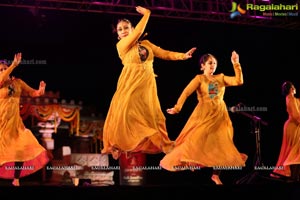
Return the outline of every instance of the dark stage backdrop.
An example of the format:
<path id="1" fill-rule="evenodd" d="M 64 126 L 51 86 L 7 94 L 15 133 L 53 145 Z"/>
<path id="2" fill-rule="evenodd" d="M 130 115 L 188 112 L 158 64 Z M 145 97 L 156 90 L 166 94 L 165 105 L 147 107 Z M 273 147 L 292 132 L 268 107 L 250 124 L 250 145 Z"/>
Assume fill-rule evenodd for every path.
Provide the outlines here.
<path id="1" fill-rule="evenodd" d="M 199 71 L 198 60 L 201 55 L 208 52 L 214 54 L 218 59 L 217 73 L 233 74 L 233 70 L 230 60 L 231 53 L 234 49 L 239 53 L 244 75 L 245 85 L 238 87 L 227 88 L 225 98 L 228 106 L 234 106 L 240 102 L 250 107 L 264 107 L 267 111 L 257 111 L 253 114 L 268 122 L 268 126 L 261 126 L 261 144 L 263 161 L 266 165 L 275 166 L 281 144 L 283 124 L 287 117 L 284 100 L 281 94 L 281 84 L 286 80 L 292 80 L 300 91 L 300 83 L 298 69 L 300 65 L 299 55 L 300 31 L 275 28 L 268 28 L 251 26 L 179 20 L 151 17 L 146 29 L 148 39 L 159 46 L 166 49 L 185 52 L 194 46 L 198 48 L 191 60 L 177 62 L 155 59 L 154 68 L 157 76 L 158 93 L 163 111 L 174 105 L 182 90 Z M 94 106 L 98 112 L 105 117 L 112 96 L 122 67 L 115 48 L 117 37 L 112 31 L 112 26 L 121 16 L 101 14 L 54 11 L 45 10 L 37 13 L 24 9 L 0 8 L 1 35 L 0 40 L 1 47 L 0 59 L 12 60 L 15 52 L 22 52 L 24 61 L 13 73 L 24 80 L 32 86 L 37 87 L 40 80 L 45 80 L 47 84 L 47 90 L 60 91 L 61 97 L 68 100 L 82 101 L 84 105 Z M 235 141 L 240 150 L 250 155 L 255 154 L 255 135 L 253 131 L 252 119 L 237 113 L 230 113 L 235 129 Z M 192 95 L 188 100 L 179 115 L 171 116 L 166 114 L 167 125 L 171 139 L 175 139 L 192 111 L 196 103 L 196 96 Z M 128 16 L 135 25 L 141 17 Z M 253 164 L 250 158 L 249 165 Z"/>

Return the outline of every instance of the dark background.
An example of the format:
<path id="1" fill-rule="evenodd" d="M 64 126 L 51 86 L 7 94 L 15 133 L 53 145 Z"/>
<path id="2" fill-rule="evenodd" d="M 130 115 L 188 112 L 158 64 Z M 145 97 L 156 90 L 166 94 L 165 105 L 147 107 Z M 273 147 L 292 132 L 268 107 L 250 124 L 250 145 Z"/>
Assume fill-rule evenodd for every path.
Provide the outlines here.
<path id="1" fill-rule="evenodd" d="M 162 109 L 166 115 L 168 131 L 171 139 L 175 139 L 191 113 L 196 103 L 196 96 L 192 95 L 186 102 L 180 115 L 167 115 L 165 110 L 175 104 L 177 99 L 184 88 L 195 75 L 200 72 L 198 62 L 200 56 L 205 53 L 212 53 L 218 58 L 218 67 L 216 73 L 224 73 L 231 76 L 234 72 L 230 59 L 233 49 L 239 54 L 244 76 L 244 86 L 226 88 L 225 101 L 229 107 L 241 102 L 247 106 L 263 107 L 267 108 L 267 112 L 258 112 L 250 113 L 267 122 L 267 126 L 261 125 L 261 147 L 263 164 L 270 166 L 275 166 L 281 144 L 283 123 L 287 119 L 284 98 L 281 94 L 281 84 L 287 80 L 293 81 L 299 90 L 299 40 L 300 31 L 277 28 L 269 28 L 252 26 L 195 21 L 179 20 L 151 17 L 146 29 L 148 39 L 165 49 L 184 52 L 193 47 L 198 47 L 192 59 L 185 61 L 164 61 L 156 59 L 154 63 L 154 69 L 157 75 L 158 95 L 160 99 Z M 15 52 L 23 52 L 23 62 L 42 60 L 45 64 L 31 64 L 23 63 L 14 70 L 13 75 L 21 78 L 33 87 L 37 88 L 40 80 L 46 81 L 48 91 L 60 92 L 61 99 L 80 101 L 85 105 L 93 107 L 96 113 L 105 118 L 111 98 L 115 90 L 118 77 L 122 68 L 115 46 L 118 37 L 112 31 L 112 27 L 119 18 L 124 17 L 108 14 L 82 13 L 44 10 L 36 13 L 26 9 L 10 8 L 0 8 L 1 35 L 0 40 L 1 47 L 0 54 L 0 59 L 12 60 Z M 256 149 L 256 140 L 253 131 L 253 120 L 238 113 L 230 113 L 235 129 L 235 141 L 238 148 L 249 155 L 249 161 L 248 166 L 252 166 L 253 157 Z M 141 16 L 127 16 L 135 25 Z"/>

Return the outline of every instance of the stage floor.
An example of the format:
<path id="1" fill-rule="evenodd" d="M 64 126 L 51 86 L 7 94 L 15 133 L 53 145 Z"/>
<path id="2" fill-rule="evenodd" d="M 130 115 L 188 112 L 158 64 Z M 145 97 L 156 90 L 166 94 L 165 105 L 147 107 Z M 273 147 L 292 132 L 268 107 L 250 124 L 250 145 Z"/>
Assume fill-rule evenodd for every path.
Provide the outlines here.
<path id="1" fill-rule="evenodd" d="M 173 199 L 183 199 L 188 197 L 201 198 L 209 197 L 237 199 L 250 198 L 272 198 L 276 199 L 280 197 L 287 199 L 298 200 L 300 196 L 300 182 L 289 182 L 269 177 L 259 173 L 257 174 L 251 173 L 238 179 L 234 178 L 229 172 L 223 174 L 223 185 L 215 185 L 210 179 L 210 175 L 209 171 L 194 171 L 196 172 L 187 171 L 176 173 L 169 173 L 165 171 L 159 171 L 146 174 L 143 184 L 137 185 L 121 185 L 119 181 L 118 172 L 114 178 L 115 185 L 96 185 L 90 184 L 81 179 L 79 186 L 63 184 L 55 182 L 36 180 L 36 177 L 26 177 L 20 180 L 21 187 L 15 187 L 11 185 L 11 180 L 0 180 L 0 194 L 12 196 L 31 196 L 52 198 L 60 196 L 64 197 L 66 196 L 82 198 L 86 199 L 95 197 L 101 199 L 158 199 L 162 198 Z M 231 180 L 228 176 L 232 176 Z"/>
<path id="2" fill-rule="evenodd" d="M 31 185 L 25 184 L 19 187 L 8 186 L 1 186 L 0 189 L 1 196 L 6 195 L 20 197 L 33 197 L 31 196 L 50 199 L 48 198 L 62 197 L 74 197 L 88 199 L 86 198 L 109 199 L 158 199 L 162 198 L 171 199 L 183 199 L 189 197 L 193 197 L 199 199 L 207 197 L 212 198 L 225 198 L 236 199 L 251 198 L 255 199 L 268 198 L 276 199 L 282 197 L 287 200 L 298 200 L 300 195 L 300 184 L 294 183 L 288 183 L 286 184 L 264 184 L 218 185 L 196 184 L 190 185 L 186 184 L 172 185 L 155 185 L 133 186 L 122 186 L 118 185 L 108 186 L 79 186 L 45 185 Z"/>

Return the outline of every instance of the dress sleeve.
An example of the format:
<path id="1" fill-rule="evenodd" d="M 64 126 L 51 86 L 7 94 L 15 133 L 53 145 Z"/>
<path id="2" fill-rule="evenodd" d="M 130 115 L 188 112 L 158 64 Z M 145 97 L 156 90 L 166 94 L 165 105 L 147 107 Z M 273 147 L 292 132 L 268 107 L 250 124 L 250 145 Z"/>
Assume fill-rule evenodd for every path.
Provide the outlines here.
<path id="1" fill-rule="evenodd" d="M 117 44 L 117 50 L 120 58 L 123 59 L 125 54 L 128 52 L 131 47 L 135 45 L 138 40 L 142 35 L 145 29 L 151 13 L 151 11 L 150 11 L 146 13 L 145 13 L 139 22 L 134 29 L 132 33 L 131 33 L 126 37 L 121 39 Z"/>
<path id="2" fill-rule="evenodd" d="M 163 49 L 158 46 L 154 45 L 154 44 L 147 40 L 146 42 L 151 48 L 154 54 L 154 56 L 164 60 L 184 60 L 185 58 L 185 53 L 171 51 Z"/>
<path id="3" fill-rule="evenodd" d="M 235 63 L 233 66 L 235 74 L 235 76 L 224 76 L 224 82 L 226 86 L 233 86 L 242 85 L 244 81 L 243 80 L 243 75 L 240 63 Z"/>
<path id="4" fill-rule="evenodd" d="M 200 84 L 200 80 L 198 76 L 198 74 L 195 78 L 190 81 L 190 82 L 185 88 L 178 99 L 176 105 L 174 107 L 177 113 L 179 113 L 181 110 L 183 105 L 188 97 L 198 88 L 199 88 Z"/>
<path id="5" fill-rule="evenodd" d="M 290 116 L 294 119 L 299 123 L 300 123 L 300 118 L 299 103 L 299 99 L 295 98 L 287 98 L 287 110 Z"/>
<path id="6" fill-rule="evenodd" d="M 8 68 L 1 73 L 0 74 L 0 87 L 2 87 L 2 86 L 5 81 L 6 80 L 10 77 L 9 76 L 13 70 L 16 66 L 17 65 L 11 64 Z"/>
<path id="7" fill-rule="evenodd" d="M 24 80 L 18 79 L 19 84 L 20 83 L 22 90 L 22 94 L 25 95 L 32 97 L 35 97 L 34 94 L 36 90 L 28 85 L 28 84 L 23 81 Z"/>

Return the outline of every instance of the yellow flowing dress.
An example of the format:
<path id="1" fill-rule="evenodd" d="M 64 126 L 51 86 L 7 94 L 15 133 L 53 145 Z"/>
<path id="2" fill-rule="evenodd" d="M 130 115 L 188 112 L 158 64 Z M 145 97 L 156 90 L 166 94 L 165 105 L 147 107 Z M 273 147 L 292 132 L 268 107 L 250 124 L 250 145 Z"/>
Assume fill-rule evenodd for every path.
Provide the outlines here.
<path id="1" fill-rule="evenodd" d="M 26 93 L 31 94 L 34 90 L 23 81 L 16 78 L 5 82 L 0 87 L 0 178 L 9 179 L 14 178 L 15 161 L 24 162 L 21 168 L 20 178 L 32 174 L 45 166 L 49 160 L 46 149 L 40 145 L 37 139 L 30 130 L 25 127 L 19 112 L 20 104 L 20 95 Z M 10 88 L 13 88 L 13 92 Z"/>
<path id="2" fill-rule="evenodd" d="M 289 177 L 291 176 L 290 165 L 296 164 L 300 164 L 300 100 L 292 95 L 288 95 L 287 97 L 286 95 L 286 108 L 289 116 L 284 125 L 283 130 L 283 137 L 280 152 L 276 166 L 273 172 L 284 176 Z"/>
<path id="3" fill-rule="evenodd" d="M 205 75 L 196 75 L 192 81 L 186 87 L 179 98 L 174 108 L 179 112 L 187 98 L 196 90 L 198 103 L 181 132 L 175 141 L 176 141 L 176 146 L 170 153 L 166 154 L 160 162 L 160 166 L 165 169 L 171 171 L 177 171 L 189 169 L 193 170 L 196 167 L 217 167 L 221 169 L 224 167 L 243 167 L 247 158 L 247 155 L 239 152 L 236 147 L 233 141 L 234 132 L 231 120 L 229 116 L 227 108 L 223 98 L 225 91 L 225 87 L 230 86 L 235 86 L 243 84 L 243 77 L 240 64 L 235 64 L 234 66 L 235 76 L 226 76 L 222 73 L 218 75 L 214 75 L 214 80 L 212 81 L 208 79 Z"/>
<path id="4" fill-rule="evenodd" d="M 123 68 L 118 80 L 117 87 L 112 99 L 105 121 L 103 132 L 103 148 L 101 152 L 105 154 L 108 153 L 112 154 L 113 158 L 118 159 L 121 153 L 134 152 L 139 152 L 153 154 L 163 152 L 168 152 L 174 147 L 174 142 L 169 139 L 165 123 L 166 119 L 161 109 L 159 99 L 157 93 L 157 88 L 153 66 L 154 56 L 166 60 L 184 60 L 186 54 L 182 53 L 169 51 L 161 48 L 146 40 L 138 41 L 143 33 L 150 16 L 150 10 L 141 19 L 133 31 L 126 37 L 121 39 L 116 45 L 118 53 L 123 65 Z M 143 54 L 142 59 L 140 54 Z"/>

